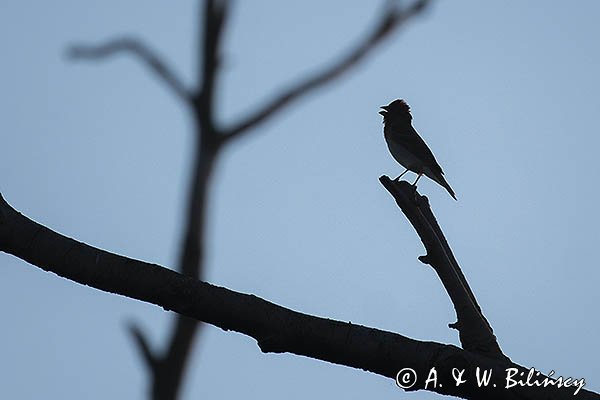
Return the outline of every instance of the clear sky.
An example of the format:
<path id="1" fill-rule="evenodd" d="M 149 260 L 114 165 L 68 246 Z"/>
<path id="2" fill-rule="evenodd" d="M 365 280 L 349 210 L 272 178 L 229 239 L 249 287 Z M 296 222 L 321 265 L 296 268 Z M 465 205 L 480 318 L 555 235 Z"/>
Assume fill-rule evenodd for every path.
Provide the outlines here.
<path id="1" fill-rule="evenodd" d="M 440 1 L 394 36 L 350 76 L 310 96 L 226 150 L 216 170 L 210 201 L 208 282 L 253 294 L 296 310 L 396 332 L 416 339 L 458 344 L 457 333 L 446 328 L 454 319 L 454 311 L 435 273 L 416 259 L 425 252 L 415 233 L 377 178 L 383 174 L 395 176 L 402 171 L 386 150 L 378 107 L 396 98 L 405 98 L 413 109 L 415 127 L 431 147 L 458 196 L 458 203 L 436 184 L 423 178 L 418 187 L 426 195 L 504 351 L 517 363 L 560 375 L 587 379 L 589 389 L 600 391 L 599 337 L 600 270 L 597 259 L 600 217 L 598 114 L 600 85 L 600 2 Z M 126 33 L 142 38 L 168 59 L 188 84 L 195 84 L 197 9 L 196 2 L 93 2 L 65 1 L 43 2 L 4 0 L 0 6 L 0 111 L 0 191 L 13 206 L 36 221 L 73 238 L 110 251 L 171 267 L 176 260 L 190 158 L 191 120 L 184 106 L 139 64 L 125 55 L 103 63 L 71 63 L 64 58 L 66 46 L 76 41 L 96 42 Z M 6 254 L 0 254 L 0 378 L 0 399 L 145 398 L 146 374 L 124 328 L 130 320 L 142 324 L 156 347 L 164 344 L 170 314 L 157 307 L 84 287 L 42 271 Z M 349 47 L 373 22 L 380 9 L 372 1 L 288 2 L 236 1 L 225 39 L 225 64 L 218 95 L 219 119 L 224 125 L 254 109 L 278 89 Z M 402 394 L 393 381 L 373 374 L 297 356 L 262 354 L 251 338 L 210 327 L 204 330 L 183 389 L 183 398 L 395 398 L 431 399 L 432 393 Z"/>

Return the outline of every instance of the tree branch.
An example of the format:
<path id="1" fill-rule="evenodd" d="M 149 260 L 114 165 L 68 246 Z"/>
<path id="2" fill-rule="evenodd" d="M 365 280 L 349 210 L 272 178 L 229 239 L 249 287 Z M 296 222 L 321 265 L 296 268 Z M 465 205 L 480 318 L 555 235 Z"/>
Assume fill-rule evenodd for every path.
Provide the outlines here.
<path id="1" fill-rule="evenodd" d="M 178 262 L 178 270 L 183 274 L 196 279 L 201 279 L 204 271 L 205 235 L 208 194 L 213 168 L 222 147 L 219 134 L 214 122 L 214 93 L 218 75 L 220 51 L 223 27 L 226 21 L 228 6 L 228 2 L 224 0 L 206 0 L 201 8 L 202 21 L 201 46 L 198 52 L 202 58 L 199 70 L 202 85 L 199 91 L 193 95 L 192 103 L 196 132 L 196 142 L 193 167 L 187 202 L 187 215 L 182 239 L 180 256 Z M 196 320 L 183 315 L 177 315 L 171 331 L 167 346 L 158 366 L 153 372 L 152 392 L 155 399 L 173 399 L 177 397 L 189 358 L 201 324 Z"/>
<path id="2" fill-rule="evenodd" d="M 149 47 L 139 40 L 132 38 L 124 37 L 109 41 L 99 45 L 74 45 L 69 48 L 67 53 L 70 58 L 75 59 L 85 59 L 89 60 L 104 59 L 120 53 L 129 53 L 136 57 L 144 64 L 180 98 L 188 104 L 191 100 L 191 96 L 185 86 L 172 70 L 166 64 L 162 58 L 157 55 Z"/>
<path id="3" fill-rule="evenodd" d="M 262 351 L 278 353 L 287 352 L 369 371 L 395 380 L 399 370 L 412 367 L 417 377 L 416 383 L 406 390 L 424 390 L 471 399 L 572 399 L 576 384 L 567 388 L 524 386 L 517 385 L 509 389 L 485 385 L 479 388 L 474 377 L 476 367 L 492 371 L 492 376 L 505 377 L 507 368 L 515 368 L 526 374 L 528 370 L 505 359 L 492 358 L 440 343 L 419 341 L 397 334 L 353 324 L 303 314 L 277 305 L 254 296 L 211 285 L 162 267 L 110 253 L 63 236 L 33 221 L 14 210 L 0 195 L 0 251 L 12 254 L 40 268 L 84 285 L 158 305 L 186 316 L 212 324 L 226 331 L 232 330 L 255 338 Z M 452 377 L 453 368 L 465 369 L 464 376 L 468 381 L 457 387 Z M 576 398 L 600 400 L 600 395 L 581 389 Z M 426 386 L 426 380 L 434 366 L 437 373 L 437 384 Z M 504 385 L 500 377 L 495 383 Z M 537 374 L 535 378 L 540 380 L 545 377 Z"/>
<path id="4" fill-rule="evenodd" d="M 372 31 L 359 41 L 357 46 L 331 65 L 311 75 L 283 91 L 268 102 L 256 112 L 224 131 L 224 140 L 228 141 L 243 134 L 258 126 L 295 101 L 311 92 L 340 77 L 365 58 L 388 36 L 405 22 L 421 12 L 428 5 L 428 0 L 417 0 L 409 7 L 399 11 L 393 1 L 388 2 L 380 19 Z"/>
<path id="5" fill-rule="evenodd" d="M 386 176 L 381 176 L 380 181 L 393 197 L 418 234 L 427 251 L 427 255 L 418 257 L 421 262 L 431 265 L 438 275 L 451 299 L 457 315 L 457 322 L 449 326 L 458 330 L 463 349 L 484 354 L 491 357 L 507 358 L 502 352 L 490 325 L 484 316 L 469 285 L 460 268 L 430 208 L 427 197 L 418 194 L 414 186 L 404 181 L 394 181 Z"/>

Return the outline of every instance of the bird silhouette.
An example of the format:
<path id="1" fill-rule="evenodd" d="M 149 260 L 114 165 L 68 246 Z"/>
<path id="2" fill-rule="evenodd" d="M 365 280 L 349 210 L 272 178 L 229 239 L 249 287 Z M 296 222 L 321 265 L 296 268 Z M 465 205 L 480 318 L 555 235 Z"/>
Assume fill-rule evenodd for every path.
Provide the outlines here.
<path id="1" fill-rule="evenodd" d="M 395 160 L 407 169 L 394 180 L 398 180 L 409 170 L 418 174 L 417 178 L 413 184 L 415 186 L 422 175 L 425 175 L 445 188 L 454 199 L 457 199 L 453 190 L 444 178 L 442 169 L 435 159 L 434 155 L 412 125 L 412 117 L 409 106 L 404 100 L 398 99 L 391 102 L 389 105 L 380 107 L 383 110 L 378 113 L 383 116 L 384 130 L 384 136 L 390 152 Z"/>

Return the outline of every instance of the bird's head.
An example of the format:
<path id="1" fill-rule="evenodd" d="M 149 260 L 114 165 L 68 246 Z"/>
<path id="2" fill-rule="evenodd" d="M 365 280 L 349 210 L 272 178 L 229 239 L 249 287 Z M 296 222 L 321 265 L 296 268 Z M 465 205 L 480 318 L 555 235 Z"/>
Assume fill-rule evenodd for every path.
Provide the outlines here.
<path id="1" fill-rule="evenodd" d="M 393 100 L 389 105 L 379 107 L 383 110 L 378 112 L 385 118 L 383 119 L 393 118 L 404 119 L 410 121 L 413 119 L 410 113 L 410 107 L 405 101 L 401 99 Z"/>

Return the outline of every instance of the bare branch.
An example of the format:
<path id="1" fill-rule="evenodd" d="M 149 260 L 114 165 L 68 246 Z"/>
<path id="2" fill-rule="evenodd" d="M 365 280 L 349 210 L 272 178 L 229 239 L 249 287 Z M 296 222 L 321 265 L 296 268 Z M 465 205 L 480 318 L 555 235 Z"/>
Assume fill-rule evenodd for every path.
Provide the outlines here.
<path id="1" fill-rule="evenodd" d="M 361 369 L 394 379 L 402 368 L 412 368 L 416 374 L 415 384 L 405 390 L 424 390 L 471 399 L 514 400 L 521 399 L 572 399 L 575 392 L 581 400 L 600 398 L 597 394 L 582 389 L 577 393 L 578 384 L 572 383 L 561 388 L 554 386 L 516 385 L 508 389 L 486 384 L 480 387 L 474 377 L 476 368 L 491 371 L 492 376 L 506 376 L 507 368 L 516 368 L 516 373 L 525 375 L 530 371 L 505 359 L 491 358 L 450 345 L 416 340 L 397 334 L 363 326 L 304 314 L 288 309 L 254 296 L 211 285 L 160 266 L 121 256 L 98 249 L 59 234 L 31 220 L 10 207 L 0 195 L 0 250 L 16 256 L 40 268 L 84 285 L 158 305 L 167 310 L 172 310 L 188 317 L 204 321 L 227 331 L 232 330 L 255 338 L 262 352 L 287 352 Z M 457 386 L 452 371 L 456 368 L 464 369 L 469 380 Z M 432 367 L 437 371 L 436 384 L 425 385 Z M 536 374 L 535 381 L 542 381 L 546 376 Z"/>
<path id="2" fill-rule="evenodd" d="M 142 42 L 136 39 L 124 37 L 106 42 L 106 43 L 98 45 L 74 45 L 70 47 L 67 53 L 69 58 L 76 59 L 86 59 L 90 60 L 103 59 L 110 57 L 118 53 L 129 53 L 138 58 L 161 80 L 167 84 L 175 93 L 179 97 L 186 102 L 191 101 L 191 95 L 185 86 L 172 70 L 166 64 L 163 59 Z"/>
<path id="3" fill-rule="evenodd" d="M 449 325 L 450 327 L 459 330 L 461 344 L 464 349 L 484 354 L 491 357 L 507 358 L 502 352 L 491 327 L 481 310 L 474 295 L 455 258 L 434 215 L 431 211 L 427 197 L 420 195 L 414 186 L 404 181 L 394 181 L 386 176 L 381 176 L 380 181 L 393 197 L 418 234 L 427 251 L 427 255 L 418 257 L 420 261 L 433 267 L 443 284 L 454 306 L 457 316 L 457 322 Z"/>
<path id="4" fill-rule="evenodd" d="M 177 269 L 183 274 L 201 280 L 204 270 L 205 226 L 207 196 L 214 163 L 221 148 L 220 136 L 215 126 L 213 109 L 215 85 L 218 79 L 220 49 L 223 27 L 227 18 L 228 0 L 205 0 L 201 7 L 201 38 L 198 53 L 202 58 L 199 69 L 201 88 L 192 98 L 193 114 L 196 121 L 196 136 L 198 140 L 194 157 L 194 164 L 187 203 L 187 216 L 184 229 Z M 177 315 L 170 331 L 166 352 L 160 356 L 160 368 L 154 370 L 152 385 L 153 399 L 169 399 L 176 398 L 200 327 L 199 321 L 183 315 Z"/>
<path id="5" fill-rule="evenodd" d="M 388 2 L 380 19 L 371 32 L 359 42 L 357 46 L 331 65 L 311 75 L 281 92 L 255 113 L 228 129 L 224 133 L 226 142 L 256 127 L 306 94 L 331 82 L 340 77 L 365 58 L 388 36 L 405 22 L 422 11 L 429 2 L 425 0 L 418 0 L 406 9 L 398 10 L 393 1 Z"/>

